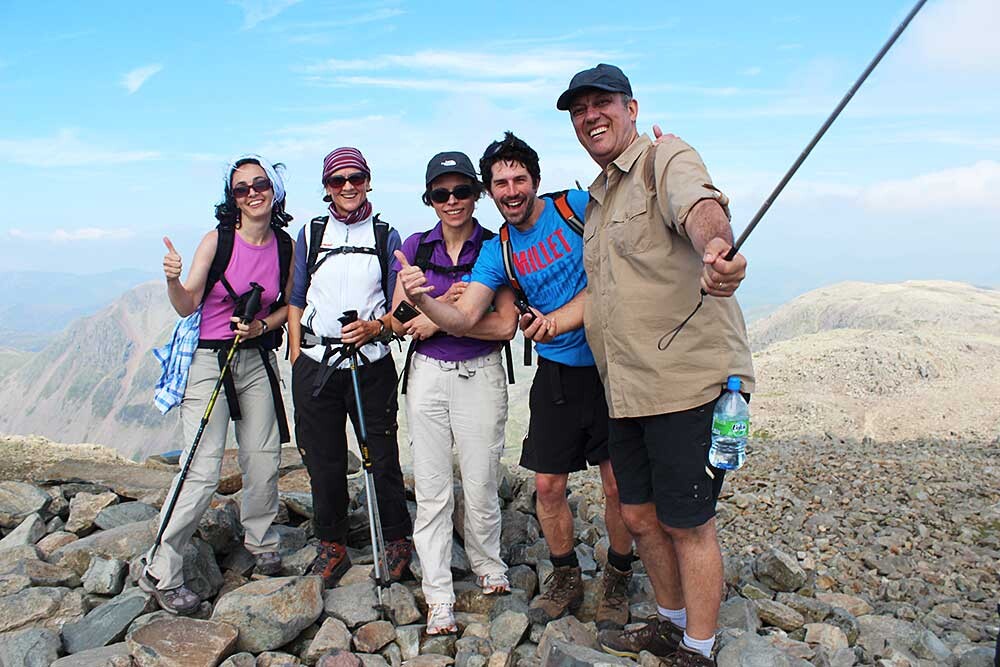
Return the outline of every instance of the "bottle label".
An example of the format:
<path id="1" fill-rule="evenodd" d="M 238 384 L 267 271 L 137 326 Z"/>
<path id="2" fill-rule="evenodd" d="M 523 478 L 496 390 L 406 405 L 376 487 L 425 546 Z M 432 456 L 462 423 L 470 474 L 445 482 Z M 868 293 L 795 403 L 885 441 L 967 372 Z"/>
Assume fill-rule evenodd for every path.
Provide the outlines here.
<path id="1" fill-rule="evenodd" d="M 718 437 L 744 438 L 747 437 L 749 424 L 748 420 L 742 419 L 733 420 L 713 419 L 712 434 Z"/>

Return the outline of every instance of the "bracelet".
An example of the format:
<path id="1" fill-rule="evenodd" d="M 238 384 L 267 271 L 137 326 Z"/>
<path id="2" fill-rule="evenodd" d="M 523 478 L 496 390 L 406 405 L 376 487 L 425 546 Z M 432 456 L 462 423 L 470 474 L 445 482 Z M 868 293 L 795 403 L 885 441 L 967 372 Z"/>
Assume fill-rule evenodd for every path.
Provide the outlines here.
<path id="1" fill-rule="evenodd" d="M 258 320 L 260 321 L 262 325 L 262 329 L 259 335 L 263 335 L 268 329 L 268 325 L 266 321 L 267 320 L 262 319 Z"/>

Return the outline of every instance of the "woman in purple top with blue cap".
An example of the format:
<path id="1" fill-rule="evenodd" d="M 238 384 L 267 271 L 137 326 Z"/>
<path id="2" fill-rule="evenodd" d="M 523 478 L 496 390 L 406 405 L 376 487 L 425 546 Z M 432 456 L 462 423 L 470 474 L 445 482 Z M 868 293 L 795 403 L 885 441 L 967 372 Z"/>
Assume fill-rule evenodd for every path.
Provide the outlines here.
<path id="1" fill-rule="evenodd" d="M 500 290 L 493 308 L 464 338 L 449 335 L 406 302 L 402 288 L 394 291 L 394 331 L 413 337 L 403 387 L 412 446 L 417 514 L 412 538 L 423 568 L 422 588 L 428 605 L 427 634 L 457 632 L 453 609 L 455 598 L 451 573 L 453 490 L 452 448 L 457 450 L 465 503 L 464 542 L 469 561 L 485 594 L 507 593 L 510 589 L 505 564 L 500 557 L 501 518 L 497 488 L 498 467 L 503 448 L 507 406 L 507 376 L 500 359 L 502 343 L 513 337 L 518 319 L 511 290 Z M 423 202 L 433 208 L 440 221 L 430 230 L 410 236 L 400 248 L 410 264 L 421 265 L 437 299 L 458 301 L 483 243 L 494 236 L 473 218 L 476 201 L 484 193 L 470 159 L 459 151 L 436 154 L 427 165 Z"/>

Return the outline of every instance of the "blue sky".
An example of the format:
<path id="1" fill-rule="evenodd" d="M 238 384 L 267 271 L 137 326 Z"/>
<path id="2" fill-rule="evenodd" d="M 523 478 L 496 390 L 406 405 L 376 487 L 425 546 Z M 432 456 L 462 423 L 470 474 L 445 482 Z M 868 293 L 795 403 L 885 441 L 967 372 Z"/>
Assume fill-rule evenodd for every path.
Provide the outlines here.
<path id="1" fill-rule="evenodd" d="M 55 270 L 89 273 L 121 268 L 158 270 L 167 234 L 187 260 L 203 233 L 211 228 L 225 163 L 236 154 L 253 151 L 287 164 L 288 203 L 297 227 L 322 212 L 320 171 L 323 154 L 340 145 L 357 145 L 373 166 L 373 203 L 404 235 L 433 225 L 432 211 L 419 202 L 425 163 L 437 150 L 463 150 L 476 159 L 487 143 L 509 128 L 536 147 L 542 158 L 543 190 L 590 182 L 598 169 L 575 140 L 567 115 L 553 105 L 574 72 L 602 61 L 619 64 L 631 78 L 643 131 L 656 122 L 698 148 L 718 185 L 731 196 L 737 234 L 911 5 L 908 1 L 713 3 L 708 11 L 691 3 L 429 3 L 297 0 L 57 3 L 6 0 L 0 11 L 0 270 Z M 1000 51 L 1000 5 L 994 0 L 931 0 L 811 156 L 745 247 L 751 274 L 741 293 L 746 305 L 783 301 L 810 288 L 843 280 L 951 279 L 1000 286 Z M 499 218 L 490 200 L 479 203 L 479 218 L 494 227 Z"/>

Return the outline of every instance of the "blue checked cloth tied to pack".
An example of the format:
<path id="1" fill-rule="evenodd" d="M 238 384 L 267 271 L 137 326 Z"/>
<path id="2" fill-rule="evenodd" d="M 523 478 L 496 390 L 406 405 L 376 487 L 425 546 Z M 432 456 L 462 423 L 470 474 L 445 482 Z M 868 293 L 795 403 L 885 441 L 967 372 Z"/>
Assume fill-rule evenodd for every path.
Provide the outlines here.
<path id="1" fill-rule="evenodd" d="M 178 321 L 167 344 L 151 351 L 161 366 L 161 375 L 155 386 L 154 404 L 164 415 L 172 408 L 180 404 L 183 398 L 186 387 L 190 365 L 198 345 L 202 312 L 200 306 L 194 313 Z"/>

